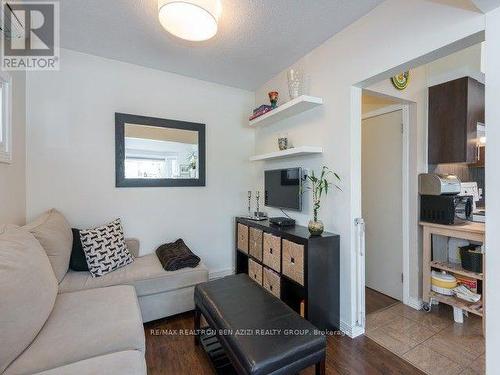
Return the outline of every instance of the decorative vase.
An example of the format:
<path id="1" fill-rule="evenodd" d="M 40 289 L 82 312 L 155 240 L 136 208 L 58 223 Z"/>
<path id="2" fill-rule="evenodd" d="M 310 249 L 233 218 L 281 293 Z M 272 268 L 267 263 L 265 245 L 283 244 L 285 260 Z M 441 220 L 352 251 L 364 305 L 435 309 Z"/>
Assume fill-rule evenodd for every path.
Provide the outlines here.
<path id="1" fill-rule="evenodd" d="M 269 98 L 271 105 L 271 106 L 273 109 L 277 107 L 278 97 L 279 99 L 279 93 L 276 91 L 272 91 L 268 93 Z"/>
<path id="2" fill-rule="evenodd" d="M 324 229 L 324 226 L 322 221 L 320 220 L 310 220 L 308 226 L 309 231 L 312 236 L 319 236 L 323 233 Z"/>
<path id="3" fill-rule="evenodd" d="M 302 95 L 303 89 L 303 74 L 301 70 L 297 68 L 290 68 L 287 73 L 289 93 L 290 99 L 294 99 Z"/>

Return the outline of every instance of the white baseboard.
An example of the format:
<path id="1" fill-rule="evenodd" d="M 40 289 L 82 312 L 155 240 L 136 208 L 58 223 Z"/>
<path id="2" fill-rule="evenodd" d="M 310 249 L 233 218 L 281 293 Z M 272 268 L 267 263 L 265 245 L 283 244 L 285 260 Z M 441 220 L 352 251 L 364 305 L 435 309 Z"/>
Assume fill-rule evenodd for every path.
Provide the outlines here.
<path id="1" fill-rule="evenodd" d="M 209 280 L 219 279 L 220 278 L 230 275 L 234 274 L 234 269 L 230 268 L 226 269 L 224 269 L 216 271 L 209 272 Z"/>
<path id="2" fill-rule="evenodd" d="M 407 305 L 417 310 L 421 310 L 423 306 L 423 300 L 411 297 L 410 297 L 409 296 Z"/>
<path id="3" fill-rule="evenodd" d="M 340 330 L 344 333 L 351 338 L 354 338 L 362 335 L 366 332 L 365 331 L 364 327 L 356 326 L 352 326 L 349 324 L 341 320 L 340 325 Z"/>

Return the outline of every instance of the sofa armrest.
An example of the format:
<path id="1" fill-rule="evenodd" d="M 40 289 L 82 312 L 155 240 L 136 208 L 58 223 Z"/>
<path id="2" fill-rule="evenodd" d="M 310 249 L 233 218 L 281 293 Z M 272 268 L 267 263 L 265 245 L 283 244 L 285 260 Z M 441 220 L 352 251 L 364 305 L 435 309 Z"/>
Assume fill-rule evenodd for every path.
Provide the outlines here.
<path id="1" fill-rule="evenodd" d="M 140 242 L 138 239 L 134 238 L 126 238 L 125 241 L 125 243 L 127 247 L 131 254 L 135 257 L 139 257 Z"/>

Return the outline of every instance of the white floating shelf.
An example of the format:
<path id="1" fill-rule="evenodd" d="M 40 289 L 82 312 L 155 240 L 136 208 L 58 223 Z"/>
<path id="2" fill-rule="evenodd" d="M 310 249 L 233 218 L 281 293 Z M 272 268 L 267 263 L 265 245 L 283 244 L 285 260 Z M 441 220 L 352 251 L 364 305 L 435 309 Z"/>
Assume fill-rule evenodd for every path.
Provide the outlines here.
<path id="1" fill-rule="evenodd" d="M 322 147 L 310 146 L 301 146 L 299 147 L 292 148 L 282 151 L 278 151 L 266 154 L 258 155 L 253 156 L 249 158 L 250 161 L 254 161 L 267 160 L 277 159 L 291 157 L 312 155 L 315 154 L 321 154 L 323 151 Z"/>
<path id="2" fill-rule="evenodd" d="M 249 121 L 249 126 L 261 126 L 268 125 L 309 110 L 323 104 L 323 99 L 321 98 L 303 95 L 279 106 L 273 110 L 253 120 Z"/>

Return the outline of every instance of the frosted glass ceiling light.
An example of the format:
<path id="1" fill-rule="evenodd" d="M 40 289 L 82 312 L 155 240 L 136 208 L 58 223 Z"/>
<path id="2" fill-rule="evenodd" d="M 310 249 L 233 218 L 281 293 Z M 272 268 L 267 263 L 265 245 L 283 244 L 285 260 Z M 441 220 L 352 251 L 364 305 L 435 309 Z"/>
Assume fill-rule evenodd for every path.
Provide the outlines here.
<path id="1" fill-rule="evenodd" d="M 211 38 L 217 33 L 219 16 L 221 12 L 220 0 L 158 0 L 159 16 L 160 23 L 167 31 L 176 36 L 183 39 L 193 41 L 203 41 Z"/>

